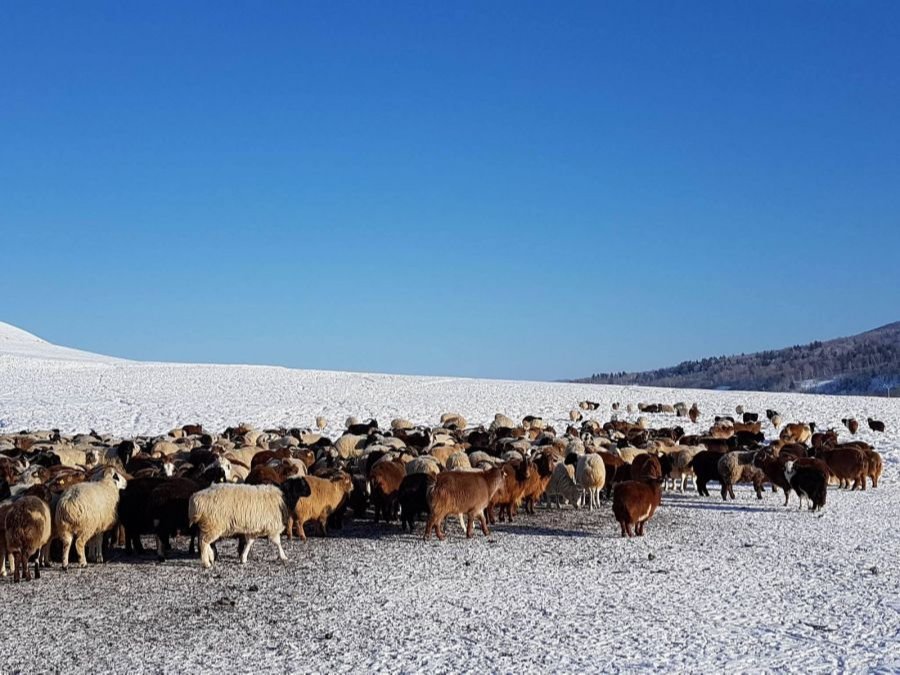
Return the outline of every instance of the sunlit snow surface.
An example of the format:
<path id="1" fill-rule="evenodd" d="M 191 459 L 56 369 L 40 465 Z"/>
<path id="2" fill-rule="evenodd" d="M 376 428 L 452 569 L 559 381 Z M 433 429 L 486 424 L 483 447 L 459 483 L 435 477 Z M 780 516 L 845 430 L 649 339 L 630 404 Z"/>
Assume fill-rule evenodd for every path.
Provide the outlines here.
<path id="1" fill-rule="evenodd" d="M 182 553 L 160 567 L 150 555 L 62 573 L 53 568 L 31 584 L 0 581 L 0 605 L 4 628 L 0 670 L 197 671 L 473 671 L 527 672 L 589 670 L 769 671 L 900 670 L 900 498 L 897 493 L 900 403 L 889 399 L 656 389 L 306 371 L 269 367 L 162 364 L 123 361 L 57 347 L 0 325 L 0 430 L 58 427 L 65 432 L 93 429 L 122 435 L 157 434 L 190 421 L 216 430 L 235 424 L 311 426 L 316 415 L 326 416 L 335 435 L 348 415 L 375 417 L 385 426 L 396 415 L 432 425 L 445 410 L 463 413 L 471 424 L 487 423 L 495 412 L 541 415 L 562 431 L 579 399 L 601 401 L 596 419 L 608 420 L 611 403 L 696 401 L 704 414 L 698 427 L 677 419 L 692 434 L 740 404 L 751 410 L 779 409 L 786 421 L 804 420 L 845 431 L 839 421 L 850 414 L 862 422 L 859 436 L 885 455 L 885 475 L 879 488 L 862 493 L 831 490 L 822 516 L 782 506 L 783 496 L 769 493 L 759 502 L 748 488 L 737 490 L 737 501 L 724 504 L 713 489 L 710 498 L 667 493 L 643 540 L 621 540 L 607 503 L 598 512 L 541 509 L 467 542 L 453 523 L 447 543 L 424 542 L 393 527 L 354 522 L 327 538 L 285 544 L 290 561 L 283 567 L 265 542 L 256 543 L 246 568 L 237 564 L 232 543 L 220 545 L 222 557 L 210 573 Z M 867 415 L 886 421 L 887 434 L 873 434 L 865 425 Z M 675 424 L 673 415 L 649 415 L 654 426 Z"/>

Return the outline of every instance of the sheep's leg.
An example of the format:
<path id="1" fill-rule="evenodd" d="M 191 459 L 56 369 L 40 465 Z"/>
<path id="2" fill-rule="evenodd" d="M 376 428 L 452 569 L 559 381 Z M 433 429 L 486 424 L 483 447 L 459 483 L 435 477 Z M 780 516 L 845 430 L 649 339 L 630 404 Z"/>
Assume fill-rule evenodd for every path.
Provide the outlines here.
<path id="1" fill-rule="evenodd" d="M 459 513 L 458 515 L 460 526 L 461 529 L 465 530 L 466 528 L 466 524 L 463 513 Z"/>
<path id="2" fill-rule="evenodd" d="M 165 549 L 162 537 L 159 532 L 156 534 L 157 550 L 157 556 L 159 562 L 165 562 Z"/>
<path id="3" fill-rule="evenodd" d="M 278 558 L 281 562 L 287 562 L 287 557 L 285 552 L 282 546 L 281 541 L 280 533 L 270 535 L 269 539 L 273 543 L 277 550 Z"/>
<path id="4" fill-rule="evenodd" d="M 83 536 L 79 535 L 75 540 L 75 546 L 79 561 L 79 566 L 83 568 L 87 566 L 87 562 L 85 550 L 86 542 Z"/>
<path id="5" fill-rule="evenodd" d="M 473 517 L 472 513 L 467 514 L 466 529 L 466 538 L 472 538 L 474 531 L 473 525 L 474 521 L 474 517 Z"/>
<path id="6" fill-rule="evenodd" d="M 293 536 L 294 520 L 292 516 L 289 516 L 287 526 L 287 535 L 288 541 L 292 541 Z"/>
<path id="7" fill-rule="evenodd" d="M 425 531 L 423 536 L 423 540 L 426 541 L 429 539 L 431 531 L 435 524 L 435 516 L 433 512 L 429 516 L 428 521 L 427 519 Z"/>
<path id="8" fill-rule="evenodd" d="M 624 525 L 625 529 L 628 537 L 630 538 L 633 536 L 632 532 L 631 523 L 625 520 Z"/>
<path id="9" fill-rule="evenodd" d="M 297 523 L 297 527 L 299 532 L 299 536 L 302 541 L 306 543 L 307 539 L 305 532 L 305 523 L 298 520 Z"/>
<path id="10" fill-rule="evenodd" d="M 784 506 L 786 507 L 788 504 L 791 488 L 787 486 L 784 490 L 785 498 Z"/>
<path id="11" fill-rule="evenodd" d="M 67 571 L 69 562 L 69 556 L 72 543 L 72 534 L 66 533 L 60 536 L 62 547 L 62 555 L 61 559 L 63 571 Z"/>
<path id="12" fill-rule="evenodd" d="M 40 579 L 40 551 L 35 557 L 34 564 L 34 577 L 36 580 Z"/>
<path id="13" fill-rule="evenodd" d="M 445 540 L 445 535 L 443 529 L 443 518 L 435 522 L 435 531 L 437 538 L 441 541 Z"/>
<path id="14" fill-rule="evenodd" d="M 490 533 L 488 528 L 486 519 L 484 513 L 484 511 L 480 511 L 477 515 L 480 522 L 482 531 L 485 536 L 489 536 Z"/>
<path id="15" fill-rule="evenodd" d="M 241 564 L 246 564 L 249 554 L 250 549 L 254 541 L 254 537 L 246 537 L 245 544 L 240 556 L 240 560 Z"/>
<path id="16" fill-rule="evenodd" d="M 210 542 L 201 533 L 198 547 L 199 549 L 201 563 L 204 568 L 210 568 L 214 559 L 213 551 Z"/>
<path id="17" fill-rule="evenodd" d="M 16 551 L 13 555 L 15 563 L 14 575 L 13 576 L 14 582 L 19 582 L 21 578 L 21 571 L 22 563 L 21 559 L 22 557 L 20 552 Z"/>

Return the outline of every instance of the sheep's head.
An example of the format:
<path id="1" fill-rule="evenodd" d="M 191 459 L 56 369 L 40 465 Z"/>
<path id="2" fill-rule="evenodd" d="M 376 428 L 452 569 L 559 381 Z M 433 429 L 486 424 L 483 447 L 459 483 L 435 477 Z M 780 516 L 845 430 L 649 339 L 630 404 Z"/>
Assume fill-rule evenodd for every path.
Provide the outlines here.
<path id="1" fill-rule="evenodd" d="M 793 460 L 790 460 L 785 463 L 784 470 L 785 476 L 789 483 L 795 473 L 795 464 Z"/>

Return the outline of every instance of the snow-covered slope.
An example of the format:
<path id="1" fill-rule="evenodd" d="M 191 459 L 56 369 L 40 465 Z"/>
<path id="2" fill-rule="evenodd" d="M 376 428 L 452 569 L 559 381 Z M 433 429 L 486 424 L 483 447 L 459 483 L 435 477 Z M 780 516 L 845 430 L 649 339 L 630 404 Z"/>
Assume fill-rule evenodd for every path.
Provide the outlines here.
<path id="1" fill-rule="evenodd" d="M 0 322 L 0 358 L 5 356 L 59 361 L 105 363 L 121 363 L 124 359 L 120 359 L 55 345 L 48 342 L 30 333 L 5 322 Z"/>
<path id="2" fill-rule="evenodd" d="M 52 670 L 90 663 L 96 670 L 249 669 L 260 672 L 361 670 L 515 672 L 646 670 L 756 672 L 897 671 L 900 667 L 900 570 L 898 470 L 900 402 L 882 398 L 726 392 L 305 371 L 272 367 L 143 363 L 103 358 L 62 358 L 69 351 L 4 328 L 8 340 L 0 343 L 0 430 L 58 427 L 65 431 L 94 429 L 123 435 L 160 433 L 185 422 L 200 422 L 213 430 L 245 420 L 258 425 L 311 425 L 316 414 L 326 416 L 335 435 L 349 413 L 387 424 L 394 415 L 433 424 L 444 410 L 462 412 L 473 424 L 488 422 L 495 412 L 541 415 L 562 430 L 579 399 L 600 401 L 596 419 L 608 420 L 611 403 L 696 401 L 704 414 L 699 425 L 677 420 L 692 434 L 741 403 L 749 410 L 778 409 L 787 420 L 805 420 L 841 430 L 840 419 L 851 414 L 864 423 L 858 437 L 873 444 L 885 456 L 886 472 L 880 487 L 865 492 L 829 491 L 827 508 L 820 516 L 783 507 L 780 493 L 757 501 L 749 489 L 738 489 L 736 502 L 667 493 L 643 540 L 621 540 L 607 504 L 598 512 L 541 509 L 467 542 L 453 524 L 448 542 L 423 544 L 418 535 L 400 534 L 399 528 L 356 522 L 334 537 L 287 544 L 288 566 L 272 563 L 273 552 L 263 543 L 254 547 L 248 567 L 235 564 L 233 545 L 224 542 L 212 575 L 187 556 L 156 566 L 127 562 L 61 573 L 51 570 L 31 586 L 0 583 L 0 604 L 29 612 L 25 619 L 9 622 L 0 669 Z M 165 648 L 145 649 L 122 636 L 149 635 Z M 870 433 L 864 421 L 868 415 L 886 421 L 886 434 Z M 649 415 L 655 427 L 673 424 L 673 416 Z"/>

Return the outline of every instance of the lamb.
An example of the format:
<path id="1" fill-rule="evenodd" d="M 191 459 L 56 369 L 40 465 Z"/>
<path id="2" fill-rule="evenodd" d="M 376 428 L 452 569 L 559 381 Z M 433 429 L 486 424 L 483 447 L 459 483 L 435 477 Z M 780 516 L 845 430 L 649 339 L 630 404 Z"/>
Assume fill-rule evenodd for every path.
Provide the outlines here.
<path id="1" fill-rule="evenodd" d="M 246 538 L 240 556 L 241 565 L 246 563 L 254 538 L 265 536 L 276 546 L 279 561 L 286 561 L 287 557 L 281 545 L 280 536 L 287 524 L 289 514 L 294 508 L 299 498 L 311 494 L 307 478 L 294 478 L 279 487 L 268 485 L 252 486 L 248 485 L 218 484 L 194 493 L 189 500 L 188 518 L 189 526 L 197 526 L 200 539 L 200 560 L 203 567 L 209 569 L 215 561 L 212 546 L 221 537 L 241 536 Z"/>
<path id="2" fill-rule="evenodd" d="M 575 466 L 561 461 L 554 468 L 544 494 L 549 504 L 553 504 L 554 498 L 557 507 L 561 509 L 561 501 L 565 500 L 578 508 L 583 494 L 582 489 L 575 480 Z"/>
<path id="3" fill-rule="evenodd" d="M 295 522 L 301 540 L 306 541 L 306 536 L 304 526 L 308 521 L 317 521 L 324 537 L 327 533 L 326 523 L 330 515 L 339 510 L 353 489 L 353 484 L 350 474 L 344 472 L 340 472 L 329 478 L 324 478 L 313 476 L 309 476 L 305 479 L 309 487 L 309 495 L 300 497 L 289 517 L 288 530 L 288 539 L 292 537 L 292 530 Z"/>
<path id="4" fill-rule="evenodd" d="M 12 503 L 5 516 L 5 550 L 2 554 L 5 560 L 8 555 L 14 559 L 14 581 L 18 582 L 23 575 L 26 581 L 32 580 L 27 562 L 32 556 L 42 551 L 45 559 L 51 535 L 52 519 L 49 506 L 50 492 L 42 486 L 43 496 L 27 495 Z M 40 579 L 40 554 L 35 559 L 34 575 L 35 579 Z"/>
<path id="5" fill-rule="evenodd" d="M 428 491 L 428 502 L 430 513 L 423 539 L 428 540 L 432 529 L 440 541 L 444 539 L 443 522 L 448 515 L 462 513 L 467 516 L 466 537 L 472 538 L 474 520 L 479 519 L 484 536 L 490 534 L 486 522 L 485 510 L 493 495 L 499 488 L 503 479 L 502 468 L 496 467 L 482 473 L 453 471 L 443 473 L 436 477 L 434 486 Z"/>
<path id="6" fill-rule="evenodd" d="M 68 569 L 70 549 L 74 538 L 80 567 L 86 567 L 85 547 L 90 541 L 97 545 L 104 533 L 116 525 L 119 494 L 127 485 L 127 481 L 119 471 L 111 467 L 104 467 L 99 475 L 99 479 L 76 484 L 68 488 L 61 496 L 56 507 L 54 522 L 57 534 L 62 543 L 62 567 L 64 571 Z M 99 552 L 98 562 L 102 562 L 102 547 L 97 546 Z"/>
<path id="7" fill-rule="evenodd" d="M 596 454 L 586 454 L 578 457 L 575 473 L 576 482 L 587 494 L 589 501 L 589 510 L 593 510 L 595 504 L 599 509 L 600 503 L 600 493 L 604 486 L 606 478 L 605 466 L 602 458 Z"/>
<path id="8" fill-rule="evenodd" d="M 724 501 L 729 496 L 734 499 L 733 485 L 743 479 L 752 481 L 758 498 L 762 500 L 762 486 L 765 481 L 765 474 L 752 463 L 756 455 L 756 450 L 741 452 L 730 452 L 719 458 L 718 469 L 721 485 L 721 493 Z"/>
<path id="9" fill-rule="evenodd" d="M 802 508 L 802 499 L 805 495 L 810 502 L 810 510 L 814 511 L 823 508 L 826 502 L 828 477 L 826 473 L 821 468 L 814 466 L 798 466 L 796 461 L 788 460 L 784 466 L 784 475 L 790 485 L 797 493 L 800 500 L 800 508 Z"/>

